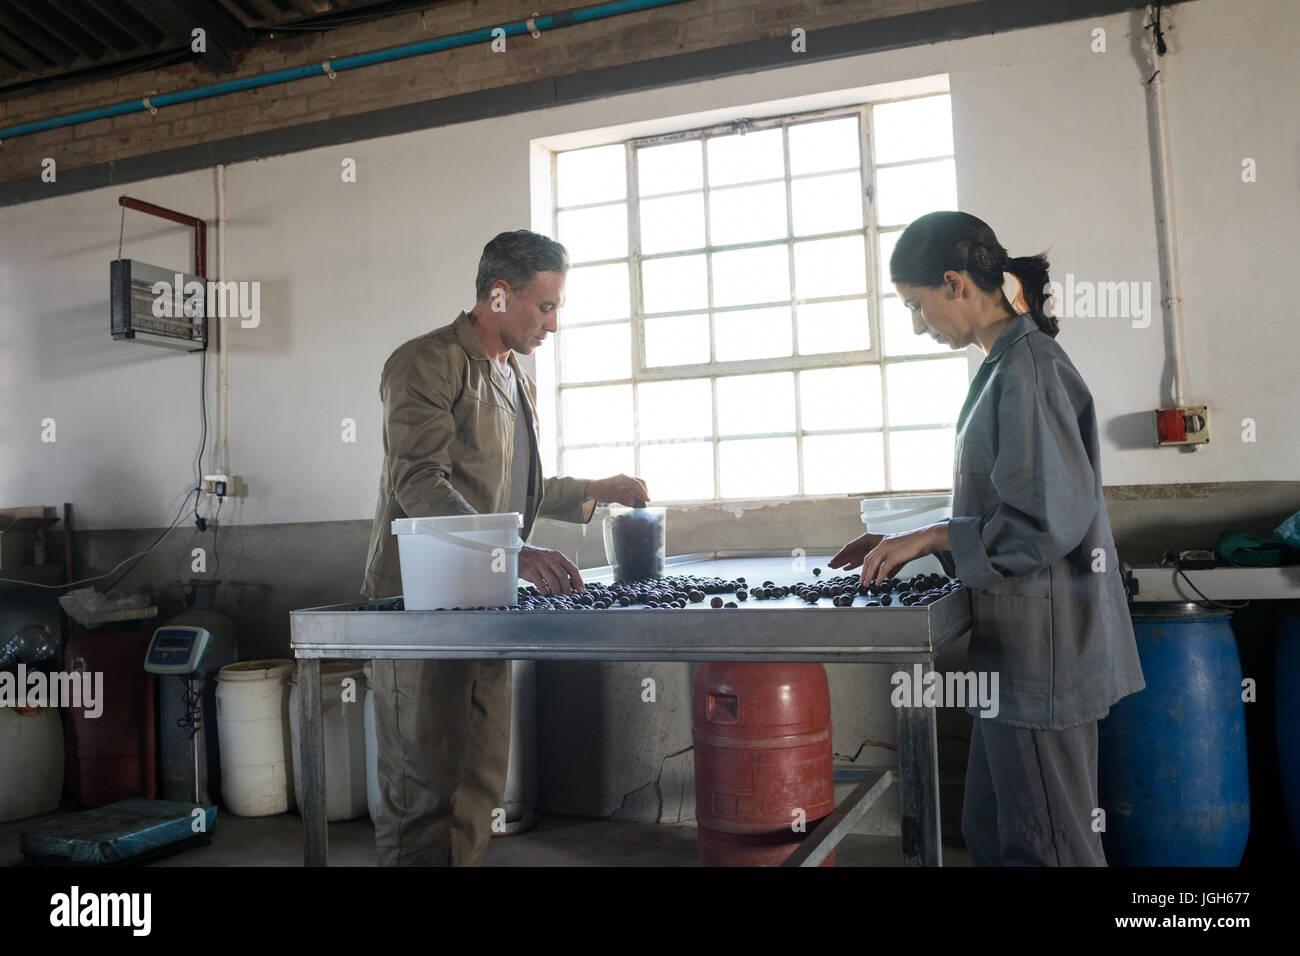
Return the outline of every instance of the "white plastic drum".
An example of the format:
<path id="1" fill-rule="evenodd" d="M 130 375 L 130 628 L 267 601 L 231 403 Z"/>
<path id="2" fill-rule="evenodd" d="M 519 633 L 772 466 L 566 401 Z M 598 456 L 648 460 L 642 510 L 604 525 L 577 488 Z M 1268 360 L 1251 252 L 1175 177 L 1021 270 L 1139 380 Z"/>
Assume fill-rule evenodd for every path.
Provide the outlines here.
<path id="1" fill-rule="evenodd" d="M 366 752 L 364 722 L 365 691 L 363 667 L 360 663 L 344 661 L 330 662 L 320 663 L 323 737 L 326 784 L 326 816 L 329 821 L 356 819 L 367 814 Z M 295 676 L 290 682 L 290 715 L 293 743 L 294 788 L 299 807 L 304 803 L 300 766 L 301 732 L 298 703 L 299 690 Z"/>
<path id="2" fill-rule="evenodd" d="M 951 496 L 919 494 L 868 498 L 861 502 L 861 519 L 868 532 L 886 534 L 897 534 L 915 530 L 951 517 Z M 927 555 L 907 563 L 899 574 L 908 577 L 918 573 L 945 573 L 938 557 Z"/>
<path id="3" fill-rule="evenodd" d="M 392 533 L 397 536 L 405 610 L 493 607 L 514 604 L 517 600 L 518 575 L 517 562 L 522 545 L 519 535 L 522 519 L 520 513 L 496 513 L 398 519 L 391 522 Z"/>
<path id="4" fill-rule="evenodd" d="M 371 662 L 367 661 L 364 666 L 366 685 L 364 708 L 364 718 L 367 800 L 369 815 L 372 822 L 377 820 L 379 801 L 378 754 L 373 692 L 371 688 L 372 672 Z"/>
<path id="5" fill-rule="evenodd" d="M 64 740 L 62 724 L 58 708 L 24 708 L 0 707 L 0 822 L 19 820 L 54 810 L 58 807 L 62 793 L 64 777 Z"/>
<path id="6" fill-rule="evenodd" d="M 293 661 L 274 659 L 231 664 L 219 669 L 216 680 L 216 707 L 220 757 L 222 798 L 228 810 L 237 816 L 254 817 L 284 813 L 294 805 L 292 741 L 288 711 L 288 680 L 294 669 Z"/>

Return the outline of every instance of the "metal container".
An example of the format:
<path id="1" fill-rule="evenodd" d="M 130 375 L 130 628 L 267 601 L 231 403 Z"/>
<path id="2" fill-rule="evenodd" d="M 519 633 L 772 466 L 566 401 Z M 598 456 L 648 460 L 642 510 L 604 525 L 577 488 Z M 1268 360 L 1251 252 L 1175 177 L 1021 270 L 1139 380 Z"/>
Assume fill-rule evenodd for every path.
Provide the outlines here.
<path id="1" fill-rule="evenodd" d="M 701 664 L 693 683 L 693 719 L 697 836 L 702 866 L 778 866 L 834 807 L 830 698 L 826 673 L 822 664 L 777 663 L 757 664 L 731 662 Z M 823 865 L 833 865 L 833 853 Z"/>
<path id="2" fill-rule="evenodd" d="M 538 783 L 536 684 L 536 662 L 529 660 L 515 660 L 510 662 L 511 708 L 511 729 L 507 776 L 502 807 L 505 812 L 503 830 L 494 830 L 494 835 L 510 835 L 528 830 L 537 823 Z"/>
<path id="3" fill-rule="evenodd" d="M 1237 866 L 1249 835 L 1250 810 L 1241 665 L 1228 611 L 1181 604 L 1136 604 L 1132 610 L 1134 630 L 1146 688 L 1117 702 L 1099 725 L 1099 797 L 1106 814 L 1103 844 L 1109 864 L 1129 866 Z"/>

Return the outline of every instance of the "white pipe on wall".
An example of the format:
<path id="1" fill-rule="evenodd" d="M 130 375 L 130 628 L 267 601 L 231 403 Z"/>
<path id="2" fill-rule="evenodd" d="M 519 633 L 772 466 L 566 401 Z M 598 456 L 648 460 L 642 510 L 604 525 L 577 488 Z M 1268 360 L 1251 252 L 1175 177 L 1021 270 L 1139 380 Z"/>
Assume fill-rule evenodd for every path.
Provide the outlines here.
<path id="1" fill-rule="evenodd" d="M 1159 187 L 1159 208 L 1155 209 L 1162 240 L 1159 253 L 1166 294 L 1162 299 L 1170 325 L 1174 368 L 1174 404 L 1179 407 L 1185 406 L 1183 340 L 1183 330 L 1172 174 L 1172 164 L 1165 92 L 1165 85 L 1170 59 L 1167 55 L 1162 57 L 1157 49 L 1157 38 L 1151 25 L 1156 22 L 1157 8 L 1153 5 L 1147 5 L 1151 78 L 1147 83 L 1148 93 L 1153 99 Z"/>
<path id="2" fill-rule="evenodd" d="M 218 412 L 219 430 L 218 473 L 229 475 L 228 442 L 228 385 L 227 362 L 227 328 L 223 319 L 219 317 L 219 354 L 218 367 L 219 387 Z M 225 164 L 218 164 L 216 169 L 217 177 L 217 280 L 224 282 L 227 276 L 227 170 Z"/>

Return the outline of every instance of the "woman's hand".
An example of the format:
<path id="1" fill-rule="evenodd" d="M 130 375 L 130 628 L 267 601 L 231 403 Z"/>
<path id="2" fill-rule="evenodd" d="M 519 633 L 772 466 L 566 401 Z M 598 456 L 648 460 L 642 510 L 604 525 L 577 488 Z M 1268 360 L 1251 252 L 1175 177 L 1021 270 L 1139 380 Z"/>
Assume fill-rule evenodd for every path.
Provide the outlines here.
<path id="1" fill-rule="evenodd" d="M 864 559 L 860 582 L 867 584 L 892 577 L 905 565 L 915 559 L 949 548 L 946 523 L 940 522 L 918 530 L 884 537 Z"/>
<path id="2" fill-rule="evenodd" d="M 828 566 L 833 569 L 853 569 L 862 564 L 863 560 L 886 536 L 882 534 L 868 532 L 860 536 L 844 546 L 836 555 L 829 560 Z"/>
<path id="3" fill-rule="evenodd" d="M 559 551 L 524 545 L 518 556 L 518 575 L 536 586 L 542 594 L 568 594 L 574 591 L 585 593 L 585 587 L 578 568 Z"/>

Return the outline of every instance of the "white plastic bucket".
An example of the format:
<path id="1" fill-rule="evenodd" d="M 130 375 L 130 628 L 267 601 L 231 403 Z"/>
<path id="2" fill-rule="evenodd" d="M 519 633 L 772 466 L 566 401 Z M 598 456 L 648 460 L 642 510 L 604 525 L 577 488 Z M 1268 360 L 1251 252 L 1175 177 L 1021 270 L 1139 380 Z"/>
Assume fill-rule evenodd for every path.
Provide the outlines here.
<path id="1" fill-rule="evenodd" d="M 364 666 L 366 685 L 363 719 L 364 726 L 367 794 L 367 804 L 370 818 L 373 823 L 377 820 L 379 802 L 378 751 L 374 707 L 374 694 L 371 688 L 372 670 L 371 662 L 367 661 Z"/>
<path id="2" fill-rule="evenodd" d="M 520 513 L 502 513 L 395 519 L 390 526 L 398 540 L 404 605 L 407 610 L 423 610 L 503 606 L 517 603 L 518 554 L 522 547 L 518 529 L 523 525 Z"/>
<path id="3" fill-rule="evenodd" d="M 320 663 L 321 699 L 326 786 L 326 816 L 328 821 L 347 820 L 367 815 L 367 805 L 364 718 L 364 677 L 362 665 L 346 661 Z M 290 681 L 290 714 L 295 795 L 300 808 L 304 804 L 300 764 L 301 732 L 298 709 L 298 689 L 296 675 Z M 353 685 L 344 685 L 344 679 L 354 680 Z"/>
<path id="4" fill-rule="evenodd" d="M 221 668 L 216 677 L 216 707 L 220 758 L 222 799 L 231 813 L 244 817 L 270 816 L 286 812 L 294 805 L 292 738 L 288 709 L 288 681 L 294 669 L 293 661 L 274 659 L 234 663 Z"/>
<path id="5" fill-rule="evenodd" d="M 63 791 L 65 757 L 63 728 L 58 708 L 46 707 L 23 709 L 0 705 L 0 822 L 19 820 L 57 809 Z"/>
<path id="6" fill-rule="evenodd" d="M 915 530 L 951 517 L 951 496 L 942 494 L 923 495 L 865 498 L 861 503 L 861 520 L 869 533 L 894 534 Z M 941 563 L 931 554 L 908 563 L 898 574 L 905 576 L 921 573 L 944 573 Z"/>

